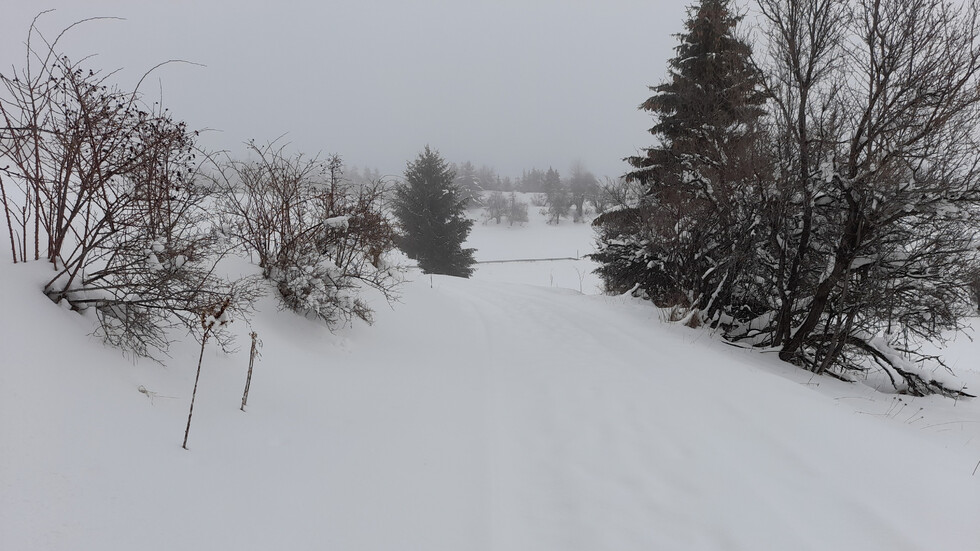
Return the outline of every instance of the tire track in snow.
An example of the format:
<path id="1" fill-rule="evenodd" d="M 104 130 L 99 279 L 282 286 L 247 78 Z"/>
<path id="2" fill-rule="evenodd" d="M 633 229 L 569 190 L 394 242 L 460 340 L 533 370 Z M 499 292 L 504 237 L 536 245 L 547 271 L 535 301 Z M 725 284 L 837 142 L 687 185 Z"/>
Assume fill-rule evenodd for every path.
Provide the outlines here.
<path id="1" fill-rule="evenodd" d="M 493 483 L 491 523 L 495 549 L 646 549 L 667 546 L 690 549 L 752 549 L 768 546 L 808 549 L 807 541 L 846 541 L 852 534 L 877 534 L 866 548 L 923 548 L 903 539 L 907 531 L 887 510 L 854 493 L 873 472 L 854 473 L 850 454 L 827 454 L 826 446 L 848 446 L 826 432 L 839 421 L 811 417 L 812 403 L 824 401 L 805 388 L 734 360 L 721 371 L 711 364 L 724 356 L 694 334 L 657 325 L 655 310 L 618 303 L 616 298 L 583 296 L 528 286 L 463 282 L 456 296 L 475 317 L 473 339 L 493 348 L 487 368 L 490 470 Z M 825 536 L 814 518 L 839 527 L 837 536 Z M 813 433 L 812 442 L 794 433 Z M 783 418 L 770 417 L 777 410 Z"/>
<path id="2" fill-rule="evenodd" d="M 491 430 L 491 453 L 496 492 L 495 548 L 508 549 L 536 548 L 593 549 L 617 540 L 627 548 L 647 546 L 655 541 L 645 517 L 652 514 L 662 518 L 672 515 L 669 505 L 658 501 L 657 496 L 669 495 L 653 470 L 652 453 L 642 444 L 647 440 L 642 415 L 630 415 L 640 407 L 601 380 L 610 375 L 595 358 L 604 349 L 601 332 L 604 322 L 581 320 L 583 297 L 531 287 L 498 285 L 487 289 L 488 293 L 469 292 L 460 299 L 470 300 L 485 334 L 489 330 L 491 342 L 507 344 L 497 349 L 490 367 L 491 418 L 499 420 Z M 541 327 L 541 332 L 522 333 L 518 327 Z M 631 519 L 618 518 L 632 510 Z M 515 511 L 513 503 L 523 504 Z M 607 528 L 617 526 L 613 534 Z"/>

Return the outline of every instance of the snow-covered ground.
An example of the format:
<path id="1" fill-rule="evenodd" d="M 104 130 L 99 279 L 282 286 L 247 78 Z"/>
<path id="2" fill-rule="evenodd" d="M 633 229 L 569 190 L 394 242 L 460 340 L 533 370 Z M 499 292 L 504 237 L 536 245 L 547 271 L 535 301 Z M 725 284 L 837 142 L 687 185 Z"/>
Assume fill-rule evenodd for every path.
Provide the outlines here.
<path id="1" fill-rule="evenodd" d="M 246 374 L 248 325 L 235 321 L 243 351 L 228 356 L 207 349 L 187 451 L 180 448 L 198 353 L 193 341 L 176 346 L 163 364 L 125 359 L 90 336 L 92 321 L 49 303 L 38 291 L 44 266 L 1 264 L 0 279 L 0 550 L 497 550 L 571 551 L 576 550 L 972 550 L 980 548 L 980 443 L 980 401 L 901 397 L 806 374 L 765 355 L 726 346 L 704 331 L 663 324 L 659 310 L 635 299 L 592 295 L 575 279 L 543 278 L 559 264 L 533 263 L 503 274 L 483 263 L 471 280 L 412 274 L 393 309 L 377 303 L 377 323 L 330 333 L 324 327 L 278 310 L 270 297 L 262 300 L 252 325 L 264 343 L 251 385 L 247 412 L 238 411 Z M 586 225 L 545 226 L 532 220 L 525 229 L 475 225 L 470 243 L 480 260 L 585 254 L 593 242 Z M 979 345 L 961 339 L 952 350 L 960 377 L 974 390 L 980 390 Z"/>
<path id="2" fill-rule="evenodd" d="M 573 289 L 586 294 L 597 294 L 601 292 L 601 280 L 592 272 L 598 265 L 585 257 L 595 251 L 594 231 L 589 222 L 575 223 L 566 218 L 556 225 L 547 223 L 541 207 L 536 207 L 530 202 L 533 194 L 517 193 L 518 200 L 528 203 L 528 223 L 521 225 L 508 225 L 505 220 L 500 224 L 484 221 L 483 211 L 479 209 L 468 211 L 475 223 L 465 246 L 477 249 L 475 256 L 478 263 L 474 278 L 484 281 L 523 283 L 541 286 Z"/>

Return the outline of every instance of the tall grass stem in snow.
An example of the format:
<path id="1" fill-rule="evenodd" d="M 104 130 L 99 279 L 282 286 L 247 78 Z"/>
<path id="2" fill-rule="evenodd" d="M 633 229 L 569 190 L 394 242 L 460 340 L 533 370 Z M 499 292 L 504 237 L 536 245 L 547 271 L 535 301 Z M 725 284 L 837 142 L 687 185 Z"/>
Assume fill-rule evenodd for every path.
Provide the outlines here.
<path id="1" fill-rule="evenodd" d="M 230 299 L 226 299 L 219 305 L 205 309 L 200 312 L 200 318 L 202 329 L 202 333 L 200 351 L 199 357 L 186 428 L 182 448 L 187 450 L 187 442 L 192 419 L 197 390 L 200 377 L 205 347 L 208 339 L 214 331 L 216 327 L 220 328 L 226 325 L 231 321 L 227 316 L 231 301 Z"/>
<path id="2" fill-rule="evenodd" d="M 256 332 L 252 331 L 250 334 L 251 340 L 251 347 L 250 351 L 248 372 L 242 400 L 241 409 L 244 413 L 247 401 L 253 370 L 255 358 L 258 356 L 258 349 L 259 343 Z"/>

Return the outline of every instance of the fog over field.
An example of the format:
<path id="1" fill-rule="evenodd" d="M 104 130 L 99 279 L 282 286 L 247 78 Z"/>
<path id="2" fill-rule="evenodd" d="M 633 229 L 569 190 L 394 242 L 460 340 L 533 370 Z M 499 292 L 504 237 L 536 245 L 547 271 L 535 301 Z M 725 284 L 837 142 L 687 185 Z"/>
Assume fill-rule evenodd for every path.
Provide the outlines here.
<path id="1" fill-rule="evenodd" d="M 618 176 L 626 170 L 620 159 L 649 145 L 649 117 L 635 109 L 646 98 L 647 86 L 661 81 L 685 13 L 681 2 L 625 0 L 605 2 L 503 0 L 488 2 L 370 0 L 362 2 L 242 2 L 202 1 L 149 2 L 52 0 L 40 3 L 18 1 L 5 5 L 0 23 L 0 60 L 6 68 L 24 58 L 22 45 L 32 18 L 44 8 L 57 10 L 40 18 L 38 26 L 50 39 L 73 21 L 96 16 L 121 17 L 124 21 L 95 21 L 76 28 L 64 37 L 64 50 L 77 57 L 96 54 L 90 65 L 103 70 L 123 69 L 119 79 L 130 84 L 156 64 L 174 58 L 203 65 L 169 65 L 156 70 L 143 87 L 147 95 L 163 95 L 164 102 L 193 128 L 215 129 L 201 138 L 210 149 L 238 149 L 245 140 L 267 141 L 284 134 L 298 151 L 340 153 L 350 165 L 377 167 L 387 174 L 401 174 L 405 161 L 427 144 L 439 149 L 451 161 L 493 165 L 503 175 L 517 176 L 530 167 L 566 169 L 579 160 L 598 175 Z"/>

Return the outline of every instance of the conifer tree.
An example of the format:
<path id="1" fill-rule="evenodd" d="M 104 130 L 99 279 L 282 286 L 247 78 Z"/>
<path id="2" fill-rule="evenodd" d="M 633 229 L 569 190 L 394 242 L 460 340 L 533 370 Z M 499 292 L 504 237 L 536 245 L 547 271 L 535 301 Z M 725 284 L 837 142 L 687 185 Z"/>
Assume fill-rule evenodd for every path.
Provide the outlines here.
<path id="1" fill-rule="evenodd" d="M 676 55 L 669 62 L 669 77 L 667 81 L 650 89 L 655 93 L 639 107 L 658 119 L 650 131 L 661 143 L 645 150 L 646 155 L 627 158 L 634 170 L 627 175 L 648 185 L 648 193 L 655 194 L 659 188 L 703 186 L 710 182 L 699 182 L 685 177 L 685 172 L 698 172 L 693 178 L 707 179 L 720 177 L 709 172 L 725 169 L 724 154 L 737 154 L 755 129 L 756 122 L 763 113 L 762 75 L 750 64 L 751 46 L 735 34 L 742 17 L 732 12 L 731 0 L 701 0 L 689 9 L 685 32 L 678 35 L 680 43 L 675 49 Z"/>
<path id="2" fill-rule="evenodd" d="M 454 184 L 455 173 L 438 153 L 427 146 L 414 161 L 409 162 L 405 172 L 405 183 L 395 190 L 394 213 L 401 230 L 399 246 L 409 257 L 417 260 L 422 272 L 467 277 L 471 276 L 474 249 L 465 249 L 461 246 L 466 239 L 473 223 L 464 214 L 466 203 L 459 188 Z"/>
<path id="3" fill-rule="evenodd" d="M 626 212 L 620 211 L 599 218 L 599 249 L 594 258 L 603 265 L 598 271 L 609 291 L 622 292 L 633 289 L 663 305 L 680 305 L 701 311 L 706 318 L 715 315 L 725 302 L 740 302 L 732 293 L 739 274 L 739 259 L 751 243 L 753 213 L 743 208 L 753 203 L 744 199 L 752 194 L 759 121 L 762 114 L 761 77 L 750 62 L 751 47 L 735 33 L 741 17 L 733 12 L 730 0 L 701 0 L 691 7 L 674 58 L 669 61 L 669 80 L 650 89 L 655 93 L 639 107 L 653 114 L 657 122 L 650 130 L 660 143 L 645 150 L 645 154 L 627 158 L 633 169 L 626 178 L 640 184 L 645 194 L 638 205 Z"/>
<path id="4" fill-rule="evenodd" d="M 476 167 L 469 161 L 465 161 L 457 167 L 453 166 L 455 175 L 454 181 L 461 194 L 461 198 L 467 199 L 467 205 L 471 207 L 475 205 L 480 205 L 482 200 L 481 193 L 484 189 L 481 186 Z"/>
<path id="5" fill-rule="evenodd" d="M 555 224 L 560 223 L 560 219 L 567 216 L 572 205 L 571 198 L 569 191 L 562 180 L 559 173 L 554 169 L 549 167 L 544 177 L 544 191 L 546 196 L 547 208 L 544 212 L 548 217 L 548 223 Z"/>

